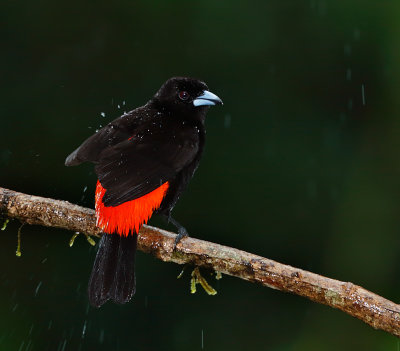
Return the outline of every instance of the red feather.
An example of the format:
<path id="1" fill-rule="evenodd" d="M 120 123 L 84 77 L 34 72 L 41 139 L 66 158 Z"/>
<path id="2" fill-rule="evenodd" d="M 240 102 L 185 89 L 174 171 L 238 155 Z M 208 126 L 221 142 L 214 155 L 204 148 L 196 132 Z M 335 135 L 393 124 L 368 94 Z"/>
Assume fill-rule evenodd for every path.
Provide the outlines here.
<path id="1" fill-rule="evenodd" d="M 131 234 L 137 234 L 141 226 L 149 220 L 155 210 L 158 209 L 164 197 L 169 186 L 168 182 L 165 183 L 151 192 L 141 197 L 113 207 L 108 207 L 104 206 L 102 199 L 106 191 L 98 180 L 97 185 L 95 199 L 95 203 L 97 226 L 101 228 L 104 232 L 110 234 L 115 233 L 125 237 Z"/>

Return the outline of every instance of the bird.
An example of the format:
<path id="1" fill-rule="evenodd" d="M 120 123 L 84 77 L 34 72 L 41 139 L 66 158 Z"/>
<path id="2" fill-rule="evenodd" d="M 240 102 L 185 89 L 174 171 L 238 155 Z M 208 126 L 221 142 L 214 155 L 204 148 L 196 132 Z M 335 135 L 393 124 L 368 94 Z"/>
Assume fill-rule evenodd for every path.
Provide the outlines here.
<path id="1" fill-rule="evenodd" d="M 96 225 L 102 230 L 102 234 L 88 284 L 88 295 L 90 304 L 95 307 L 100 307 L 109 300 L 120 305 L 130 301 L 136 290 L 135 265 L 135 255 L 137 247 L 137 236 L 142 225 L 147 223 L 154 213 L 160 215 L 176 227 L 178 232 L 175 242 L 175 247 L 188 233 L 186 229 L 172 217 L 171 212 L 197 169 L 204 149 L 205 139 L 205 118 L 210 106 L 223 104 L 222 100 L 209 90 L 208 86 L 201 80 L 187 77 L 172 77 L 166 81 L 151 99 L 144 105 L 124 114 L 106 125 L 88 138 L 65 159 L 65 166 L 75 166 L 85 162 L 93 163 L 97 179 L 95 198 Z"/>

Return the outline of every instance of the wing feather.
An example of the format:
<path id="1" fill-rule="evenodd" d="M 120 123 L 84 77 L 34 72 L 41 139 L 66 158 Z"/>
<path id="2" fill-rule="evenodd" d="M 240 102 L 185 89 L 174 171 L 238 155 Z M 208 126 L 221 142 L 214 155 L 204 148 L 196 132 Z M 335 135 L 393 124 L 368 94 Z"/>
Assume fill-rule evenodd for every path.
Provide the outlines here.
<path id="1" fill-rule="evenodd" d="M 78 148 L 68 156 L 65 162 L 66 166 L 73 166 L 85 162 L 91 162 L 95 164 L 95 171 L 106 193 L 103 197 L 103 203 L 107 206 L 116 206 L 120 204 L 143 196 L 175 177 L 183 168 L 192 162 L 199 150 L 199 133 L 196 127 L 183 124 L 180 120 L 158 113 L 152 112 L 145 106 L 132 111 L 128 114 L 115 120 L 90 137 Z"/>
<path id="2" fill-rule="evenodd" d="M 160 137 L 153 134 L 149 134 L 140 140 L 127 140 L 105 150 L 100 156 L 100 158 L 95 167 L 95 170 L 102 185 L 107 190 L 102 200 L 106 206 L 116 206 L 120 204 L 140 197 L 152 191 L 167 181 L 171 180 L 179 172 L 194 159 L 198 151 L 198 143 L 183 140 L 179 141 L 175 139 L 163 140 Z"/>

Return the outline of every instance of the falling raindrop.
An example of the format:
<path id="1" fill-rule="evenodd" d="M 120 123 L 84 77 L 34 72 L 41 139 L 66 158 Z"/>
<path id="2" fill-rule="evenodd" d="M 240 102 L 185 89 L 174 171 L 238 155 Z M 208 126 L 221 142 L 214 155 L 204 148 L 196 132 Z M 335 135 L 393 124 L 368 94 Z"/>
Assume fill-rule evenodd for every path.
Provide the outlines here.
<path id="1" fill-rule="evenodd" d="M 35 292 L 34 296 L 37 296 L 39 290 L 42 284 L 42 281 L 40 281 L 37 286 Z"/>
<path id="2" fill-rule="evenodd" d="M 22 341 L 18 350 L 18 351 L 22 351 L 23 347 L 25 342 L 23 341 Z"/>
<path id="3" fill-rule="evenodd" d="M 84 338 L 86 333 L 87 321 L 85 320 L 82 331 L 82 338 Z"/>

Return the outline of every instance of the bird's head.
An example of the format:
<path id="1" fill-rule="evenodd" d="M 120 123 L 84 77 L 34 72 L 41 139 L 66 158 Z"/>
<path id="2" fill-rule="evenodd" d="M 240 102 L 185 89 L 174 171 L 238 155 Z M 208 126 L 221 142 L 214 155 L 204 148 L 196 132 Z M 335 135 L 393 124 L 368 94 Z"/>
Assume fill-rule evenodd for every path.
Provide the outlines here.
<path id="1" fill-rule="evenodd" d="M 209 106 L 220 104 L 222 104 L 222 100 L 216 95 L 210 92 L 206 84 L 200 80 L 184 77 L 173 77 L 166 81 L 152 99 L 152 102 L 157 105 L 158 108 L 164 109 L 172 113 L 185 114 L 204 115 Z"/>

